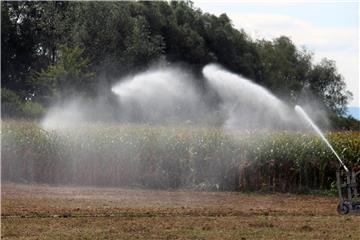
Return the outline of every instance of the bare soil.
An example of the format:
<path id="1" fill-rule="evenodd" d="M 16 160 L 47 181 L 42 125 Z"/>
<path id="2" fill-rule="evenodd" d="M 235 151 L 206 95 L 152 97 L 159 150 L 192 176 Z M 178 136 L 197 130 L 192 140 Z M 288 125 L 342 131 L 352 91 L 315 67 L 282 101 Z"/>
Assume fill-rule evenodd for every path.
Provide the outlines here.
<path id="1" fill-rule="evenodd" d="M 360 216 L 352 214 L 343 216 L 337 214 L 336 209 L 338 201 L 336 197 L 305 195 L 244 193 L 232 192 L 201 192 L 185 190 L 169 191 L 118 188 L 78 187 L 39 185 L 27 185 L 7 183 L 3 183 L 1 198 L 1 239 L 8 239 L 346 239 L 360 239 Z"/>

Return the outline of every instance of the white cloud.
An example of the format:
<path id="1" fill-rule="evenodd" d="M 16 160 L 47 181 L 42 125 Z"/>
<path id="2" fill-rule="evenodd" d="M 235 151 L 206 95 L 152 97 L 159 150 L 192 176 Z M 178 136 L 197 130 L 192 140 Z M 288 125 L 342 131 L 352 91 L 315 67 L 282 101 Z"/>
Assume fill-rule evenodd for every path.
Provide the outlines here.
<path id="1" fill-rule="evenodd" d="M 357 48 L 357 28 L 342 28 L 318 27 L 306 21 L 301 20 L 291 16 L 270 14 L 250 13 L 245 14 L 235 13 L 229 13 L 228 16 L 233 20 L 233 24 L 238 28 L 243 28 L 254 37 L 257 38 L 261 37 L 270 38 L 278 37 L 280 35 L 288 35 L 300 45 L 309 45 L 324 48 L 330 47 L 333 48 Z"/>
<path id="2" fill-rule="evenodd" d="M 316 62 L 325 57 L 336 61 L 338 67 L 338 71 L 343 75 L 348 89 L 354 94 L 353 99 L 349 105 L 354 106 L 360 106 L 359 85 L 359 62 L 358 29 L 349 27 L 323 27 L 317 26 L 309 22 L 291 16 L 274 14 L 252 13 L 235 13 L 231 12 L 227 14 L 236 28 L 242 28 L 254 39 L 272 39 L 284 35 L 289 36 L 297 46 L 305 46 L 315 53 L 314 60 Z"/>

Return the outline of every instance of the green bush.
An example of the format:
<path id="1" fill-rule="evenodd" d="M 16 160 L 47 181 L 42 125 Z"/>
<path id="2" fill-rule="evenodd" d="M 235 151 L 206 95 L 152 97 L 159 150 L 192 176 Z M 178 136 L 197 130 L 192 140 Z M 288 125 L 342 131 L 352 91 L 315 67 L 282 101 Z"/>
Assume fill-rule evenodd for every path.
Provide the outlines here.
<path id="1" fill-rule="evenodd" d="M 15 92 L 5 88 L 1 88 L 1 111 L 2 117 L 16 117 L 20 115 L 21 113 L 21 111 L 22 103 L 20 98 Z"/>
<path id="2" fill-rule="evenodd" d="M 42 105 L 36 102 L 30 100 L 24 101 L 21 100 L 21 99 L 15 92 L 5 88 L 1 88 L 1 113 L 3 118 L 29 118 L 31 119 L 38 118 L 42 117 L 44 113 L 44 109 Z"/>
<path id="3" fill-rule="evenodd" d="M 29 101 L 25 101 L 24 105 L 23 103 L 21 108 L 22 112 L 22 115 L 26 118 L 40 118 L 44 113 L 44 109 L 41 104 L 37 103 L 38 102 Z"/>

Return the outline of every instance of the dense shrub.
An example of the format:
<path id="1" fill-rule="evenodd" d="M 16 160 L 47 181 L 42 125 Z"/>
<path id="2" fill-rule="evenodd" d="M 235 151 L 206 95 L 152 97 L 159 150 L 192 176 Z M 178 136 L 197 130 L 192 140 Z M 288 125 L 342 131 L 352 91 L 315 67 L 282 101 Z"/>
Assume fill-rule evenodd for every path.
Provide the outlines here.
<path id="1" fill-rule="evenodd" d="M 15 118 L 24 117 L 32 119 L 42 117 L 43 113 L 44 113 L 44 109 L 42 105 L 36 102 L 29 100 L 24 101 L 13 91 L 2 87 L 1 92 L 1 113 L 3 118 Z"/>
<path id="2" fill-rule="evenodd" d="M 34 119 L 42 117 L 44 113 L 44 109 L 42 105 L 36 102 L 30 101 L 24 101 L 26 102 L 22 104 L 22 108 L 21 109 L 23 113 L 23 117 L 24 115 L 27 119 L 28 118 Z"/>
<path id="3" fill-rule="evenodd" d="M 1 111 L 2 117 L 13 117 L 18 116 L 21 112 L 22 103 L 20 98 L 15 92 L 5 88 L 1 88 Z"/>
<path id="4" fill-rule="evenodd" d="M 152 188 L 184 188 L 226 190 L 263 190 L 286 191 L 303 191 L 307 189 L 329 189 L 335 178 L 335 172 L 339 165 L 335 157 L 315 134 L 296 132 L 281 132 L 227 131 L 219 129 L 164 127 L 143 125 L 95 124 L 84 124 L 74 129 L 58 131 L 46 131 L 38 127 L 34 122 L 4 121 L 2 125 L 2 180 L 19 182 L 34 182 L 64 184 L 121 186 L 138 186 Z M 334 147 L 351 168 L 360 168 L 360 132 L 333 132 L 326 134 Z"/>

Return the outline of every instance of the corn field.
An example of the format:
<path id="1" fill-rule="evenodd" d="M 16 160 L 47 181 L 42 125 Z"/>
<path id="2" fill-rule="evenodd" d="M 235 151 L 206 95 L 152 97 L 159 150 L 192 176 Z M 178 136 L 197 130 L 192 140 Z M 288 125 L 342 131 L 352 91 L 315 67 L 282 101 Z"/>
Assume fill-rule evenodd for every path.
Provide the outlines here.
<path id="1" fill-rule="evenodd" d="M 74 129 L 58 131 L 44 131 L 33 121 L 2 121 L 1 142 L 1 155 L 2 180 L 14 182 L 60 184 L 108 186 L 124 186 L 167 189 L 184 188 L 203 190 L 256 190 L 290 192 L 297 192 L 315 189 L 329 189 L 335 180 L 335 173 L 339 166 L 335 157 L 318 136 L 310 132 L 296 132 L 276 131 L 272 132 L 250 131 L 235 131 L 207 128 L 190 128 L 126 124 L 88 123 Z M 327 138 L 349 167 L 360 169 L 360 132 L 329 132 Z"/>

